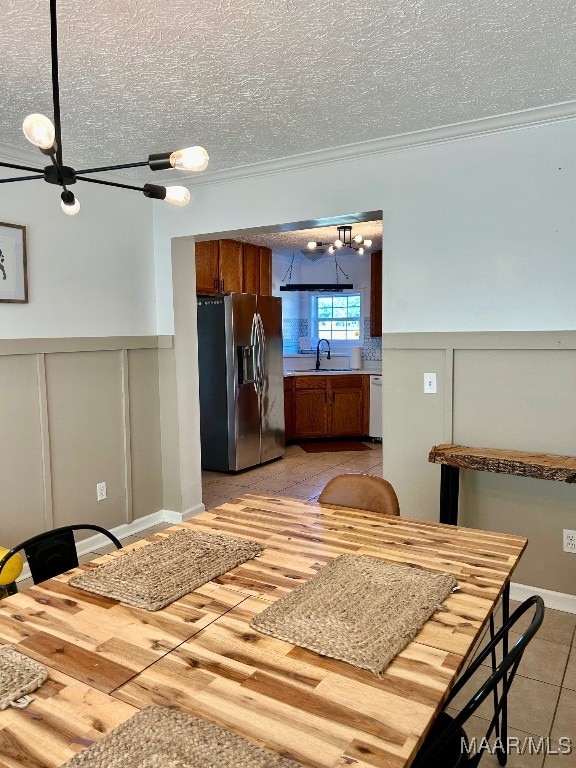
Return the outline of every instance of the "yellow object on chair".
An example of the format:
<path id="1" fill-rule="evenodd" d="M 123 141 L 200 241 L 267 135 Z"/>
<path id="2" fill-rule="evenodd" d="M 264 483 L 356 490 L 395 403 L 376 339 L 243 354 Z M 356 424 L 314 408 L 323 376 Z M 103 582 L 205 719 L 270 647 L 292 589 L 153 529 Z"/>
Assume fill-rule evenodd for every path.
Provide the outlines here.
<path id="1" fill-rule="evenodd" d="M 21 573 L 23 568 L 23 558 L 18 554 L 14 554 L 7 562 L 0 573 L 0 587 L 13 583 Z M 9 551 L 9 549 L 0 547 L 0 561 Z"/>

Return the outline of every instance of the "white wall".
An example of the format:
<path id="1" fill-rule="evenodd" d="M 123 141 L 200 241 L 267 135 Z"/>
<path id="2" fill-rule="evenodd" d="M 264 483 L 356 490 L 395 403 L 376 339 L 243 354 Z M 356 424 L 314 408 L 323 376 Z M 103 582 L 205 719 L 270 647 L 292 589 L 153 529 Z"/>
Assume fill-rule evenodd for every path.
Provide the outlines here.
<path id="1" fill-rule="evenodd" d="M 576 121 L 572 120 L 342 161 L 195 187 L 192 204 L 186 209 L 156 208 L 154 229 L 159 333 L 173 333 L 170 261 L 170 237 L 224 231 L 372 210 L 383 209 L 384 331 L 547 330 L 576 328 L 576 303 L 572 297 L 576 279 L 576 208 Z"/>
<path id="2" fill-rule="evenodd" d="M 156 333 L 152 231 L 152 203 L 137 192 L 78 183 L 75 188 L 82 206 L 78 215 L 70 217 L 61 212 L 59 189 L 39 180 L 0 185 L 0 221 L 26 226 L 28 266 L 29 301 L 26 305 L 0 303 L 0 338 L 144 335 Z M 3 169 L 2 176 L 16 175 Z"/>

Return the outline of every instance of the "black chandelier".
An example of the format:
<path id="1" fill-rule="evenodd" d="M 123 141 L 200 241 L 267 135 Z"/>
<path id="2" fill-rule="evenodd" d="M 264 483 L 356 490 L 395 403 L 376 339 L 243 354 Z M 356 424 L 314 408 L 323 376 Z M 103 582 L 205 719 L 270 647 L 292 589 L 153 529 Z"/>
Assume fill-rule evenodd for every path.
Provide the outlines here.
<path id="1" fill-rule="evenodd" d="M 62 154 L 57 37 L 56 0 L 50 0 L 52 90 L 54 123 L 48 117 L 36 113 L 28 115 L 23 122 L 23 133 L 29 141 L 40 149 L 43 154 L 50 157 L 51 163 L 43 168 L 35 168 L 0 161 L 0 166 L 26 171 L 34 172 L 35 175 L 0 179 L 0 183 L 6 183 L 40 179 L 62 188 L 61 199 L 62 210 L 69 215 L 75 215 L 80 209 L 79 201 L 69 187 L 78 181 L 82 181 L 140 191 L 147 197 L 166 201 L 179 206 L 186 205 L 190 200 L 190 193 L 185 186 L 165 186 L 146 184 L 142 187 L 85 177 L 89 174 L 147 166 L 153 171 L 169 169 L 173 168 L 197 172 L 204 170 L 208 166 L 209 156 L 204 147 L 194 146 L 186 149 L 149 155 L 147 161 L 76 170 L 69 166 L 64 165 Z"/>
<path id="2" fill-rule="evenodd" d="M 329 253 L 334 253 L 337 249 L 346 248 L 352 249 L 361 255 L 372 246 L 372 240 L 368 239 L 365 240 L 361 235 L 356 235 L 353 239 L 352 234 L 352 226 L 348 225 L 342 225 L 337 227 L 338 236 L 332 244 L 327 249 Z M 325 244 L 317 241 L 309 241 L 307 245 L 309 250 L 315 250 Z"/>

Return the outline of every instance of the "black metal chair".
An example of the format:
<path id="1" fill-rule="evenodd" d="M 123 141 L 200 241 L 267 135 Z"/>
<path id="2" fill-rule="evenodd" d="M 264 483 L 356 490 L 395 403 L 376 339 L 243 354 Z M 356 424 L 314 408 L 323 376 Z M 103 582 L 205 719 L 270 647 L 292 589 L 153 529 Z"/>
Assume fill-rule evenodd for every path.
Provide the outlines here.
<path id="1" fill-rule="evenodd" d="M 0 560 L 0 573 L 10 558 L 19 551 L 24 550 L 34 583 L 37 584 L 79 566 L 75 540 L 73 532 L 77 530 L 92 530 L 105 535 L 119 549 L 123 547 L 120 541 L 111 533 L 101 526 L 89 524 L 80 524 L 60 527 L 37 535 L 21 543 L 6 553 Z M 15 585 L 9 585 L 8 593 L 13 595 L 17 590 Z"/>
<path id="2" fill-rule="evenodd" d="M 488 677 L 455 718 L 443 711 L 438 716 L 412 764 L 412 768 L 473 768 L 478 765 L 483 755 L 482 751 L 473 752 L 465 732 L 462 726 L 491 693 L 494 699 L 494 714 L 485 737 L 489 744 L 493 732 L 496 737 L 495 746 L 503 745 L 495 751 L 502 766 L 508 761 L 505 749 L 506 737 L 506 723 L 501 717 L 506 708 L 508 692 L 526 647 L 542 624 L 544 613 L 544 603 L 540 596 L 532 596 L 522 603 L 472 662 L 457 681 L 444 704 L 444 709 L 449 705 L 487 658 L 491 658 L 492 670 L 486 668 Z M 506 644 L 509 632 L 524 614 L 534 605 L 535 609 L 530 624 L 511 649 L 507 651 Z M 497 665 L 497 649 L 502 648 L 502 660 Z"/>

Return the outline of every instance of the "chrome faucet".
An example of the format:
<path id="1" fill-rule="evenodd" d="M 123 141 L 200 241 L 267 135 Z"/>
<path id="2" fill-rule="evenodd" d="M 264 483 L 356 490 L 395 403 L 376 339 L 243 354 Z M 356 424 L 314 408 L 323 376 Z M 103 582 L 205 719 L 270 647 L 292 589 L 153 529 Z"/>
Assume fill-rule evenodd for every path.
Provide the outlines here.
<path id="1" fill-rule="evenodd" d="M 316 370 L 320 370 L 320 346 L 323 341 L 328 345 L 327 355 L 327 359 L 330 360 L 331 356 L 330 351 L 330 344 L 328 340 L 323 338 L 318 340 L 316 355 Z"/>

